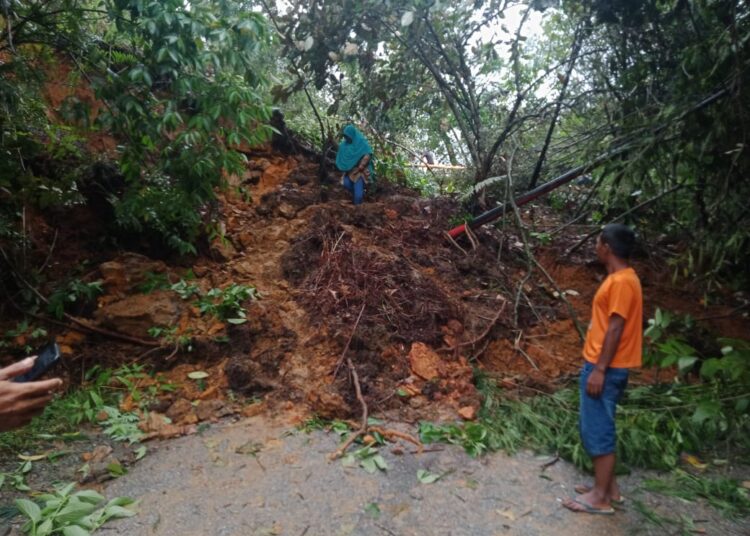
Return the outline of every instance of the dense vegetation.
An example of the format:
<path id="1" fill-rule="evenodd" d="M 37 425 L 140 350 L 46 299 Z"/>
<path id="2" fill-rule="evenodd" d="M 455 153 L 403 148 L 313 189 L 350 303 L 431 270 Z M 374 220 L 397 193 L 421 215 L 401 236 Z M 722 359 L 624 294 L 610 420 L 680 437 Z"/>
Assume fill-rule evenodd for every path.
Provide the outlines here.
<path id="1" fill-rule="evenodd" d="M 213 232 L 209 202 L 227 175 L 240 172 L 244 156 L 236 148 L 268 138 L 268 117 L 274 102 L 286 112 L 289 123 L 326 148 L 345 119 L 362 120 L 378 147 L 381 172 L 432 193 L 457 190 L 478 196 L 481 207 L 504 195 L 507 179 L 520 191 L 614 150 L 615 155 L 591 171 L 595 194 L 575 200 L 576 211 L 603 223 L 654 197 L 658 200 L 628 217 L 650 239 L 689 245 L 672 249 L 680 274 L 742 286 L 746 281 L 748 223 L 742 200 L 748 195 L 747 112 L 748 11 L 745 2 L 612 0 L 443 2 L 420 0 L 411 3 L 368 1 L 293 2 L 284 12 L 267 2 L 192 1 L 58 0 L 7 3 L 0 32 L 2 121 L 0 185 L 3 198 L 0 233 L 9 256 L 22 249 L 24 208 L 69 207 L 88 201 L 108 216 L 112 238 L 136 231 L 181 253 L 193 252 L 201 235 Z M 445 177 L 404 167 L 414 154 L 430 150 L 440 162 L 466 166 L 466 171 Z M 45 96 L 50 78 L 92 89 L 94 97 L 72 90 L 55 110 Z M 94 155 L 86 140 L 97 133 L 114 137 L 115 150 Z"/>

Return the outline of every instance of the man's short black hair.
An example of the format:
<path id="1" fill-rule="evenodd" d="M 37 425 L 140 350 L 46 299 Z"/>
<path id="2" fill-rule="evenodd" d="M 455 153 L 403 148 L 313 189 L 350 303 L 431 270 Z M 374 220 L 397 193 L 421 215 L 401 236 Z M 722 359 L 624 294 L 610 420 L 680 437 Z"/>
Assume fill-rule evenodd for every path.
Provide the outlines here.
<path id="1" fill-rule="evenodd" d="M 629 259 L 635 247 L 636 237 L 635 232 L 628 226 L 621 224 L 607 224 L 602 230 L 601 237 L 601 241 L 609 246 L 613 253 L 618 257 L 624 259 Z"/>

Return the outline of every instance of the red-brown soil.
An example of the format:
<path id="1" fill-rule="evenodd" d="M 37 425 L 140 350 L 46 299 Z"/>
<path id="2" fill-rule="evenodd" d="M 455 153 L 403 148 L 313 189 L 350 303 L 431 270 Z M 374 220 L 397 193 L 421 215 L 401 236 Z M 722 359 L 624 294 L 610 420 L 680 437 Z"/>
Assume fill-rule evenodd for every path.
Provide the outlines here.
<path id="1" fill-rule="evenodd" d="M 509 223 L 503 232 L 491 225 L 476 231 L 476 247 L 461 239 L 459 248 L 443 236 L 459 206 L 448 198 L 421 199 L 408 190 L 387 185 L 357 208 L 332 176 L 324 186 L 318 182 L 318 166 L 301 157 L 282 155 L 260 148 L 250 153 L 247 176 L 228 178 L 232 187 L 218 197 L 225 238 L 214 242 L 210 253 L 178 266 L 103 249 L 85 229 L 97 228 L 93 214 L 72 211 L 70 218 L 33 216 L 35 259 L 44 259 L 56 230 L 66 238 L 65 249 L 52 250 L 51 274 L 71 274 L 83 258 L 93 261 L 79 276 L 85 280 L 104 279 L 106 294 L 98 299 L 99 310 L 126 299 L 175 305 L 176 334 L 192 338 L 192 351 L 174 352 L 172 346 L 155 351 L 56 326 L 48 327 L 64 346 L 66 366 L 71 378 L 78 378 L 82 369 L 95 363 L 110 365 L 138 360 L 164 370 L 176 388 L 157 409 L 179 416 L 176 423 L 193 424 L 197 416 L 183 401 L 227 400 L 227 387 L 242 395 L 265 398 L 263 408 L 286 407 L 330 417 L 353 417 L 360 411 L 346 368 L 338 366 L 345 346 L 358 372 L 364 396 L 373 411 L 384 411 L 404 420 L 474 417 L 481 400 L 472 382 L 472 366 L 501 379 L 504 386 L 525 385 L 548 391 L 576 373 L 580 363 L 581 340 L 563 302 L 558 298 L 553 284 L 537 269 L 526 279 L 528 267 L 518 233 Z M 196 308 L 164 293 L 143 294 L 139 286 L 152 273 L 163 273 L 174 283 L 190 269 L 203 291 L 233 283 L 255 286 L 263 298 L 246 303 L 248 322 L 234 326 L 201 316 Z M 714 318 L 702 324 L 720 335 L 745 337 L 746 319 L 730 313 L 732 303 L 704 305 L 697 289 L 673 287 L 670 273 L 648 258 L 635 264 L 643 282 L 647 318 L 657 306 L 679 313 Z M 605 273 L 593 261 L 591 245 L 569 261 L 561 258 L 562 245 L 575 242 L 579 234 L 574 226 L 548 246 L 536 248 L 537 258 L 575 309 L 581 327 L 587 325 L 591 300 Z M 210 373 L 201 391 L 186 374 L 197 369 Z M 540 204 L 533 218 L 555 222 L 556 217 Z M 234 407 L 229 404 L 201 414 L 210 419 Z M 106 325 L 118 330 L 117 321 Z M 216 342 L 225 335 L 229 343 Z"/>

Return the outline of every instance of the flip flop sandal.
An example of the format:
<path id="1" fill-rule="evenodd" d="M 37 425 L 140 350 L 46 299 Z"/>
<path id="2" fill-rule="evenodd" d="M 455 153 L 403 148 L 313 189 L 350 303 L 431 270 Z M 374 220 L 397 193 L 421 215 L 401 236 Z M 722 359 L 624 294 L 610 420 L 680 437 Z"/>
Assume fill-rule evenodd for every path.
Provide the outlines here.
<path id="1" fill-rule="evenodd" d="M 606 508 L 602 509 L 593 507 L 593 506 L 585 501 L 578 499 L 571 499 L 572 503 L 577 504 L 581 508 L 573 507 L 570 505 L 563 502 L 562 506 L 576 513 L 584 513 L 596 515 L 613 515 L 615 512 L 614 508 Z"/>
<path id="2" fill-rule="evenodd" d="M 574 491 L 579 494 L 584 494 L 589 492 L 592 488 L 585 484 L 579 484 L 574 487 Z M 625 502 L 625 497 L 621 495 L 620 499 L 611 499 L 611 503 L 618 505 L 623 505 Z"/>

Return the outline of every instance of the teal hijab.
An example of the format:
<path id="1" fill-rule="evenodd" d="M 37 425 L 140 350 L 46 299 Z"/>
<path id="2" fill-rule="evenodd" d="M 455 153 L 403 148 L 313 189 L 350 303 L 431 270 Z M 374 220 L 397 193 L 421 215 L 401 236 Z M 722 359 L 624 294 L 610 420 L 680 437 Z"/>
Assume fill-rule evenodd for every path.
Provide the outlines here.
<path id="1" fill-rule="evenodd" d="M 364 155 L 372 155 L 372 149 L 365 137 L 357 128 L 350 124 L 345 127 L 342 134 L 350 140 L 345 140 L 340 143 L 336 157 L 336 167 L 341 171 L 345 172 L 354 168 Z M 368 165 L 371 175 L 374 171 L 372 157 Z"/>

